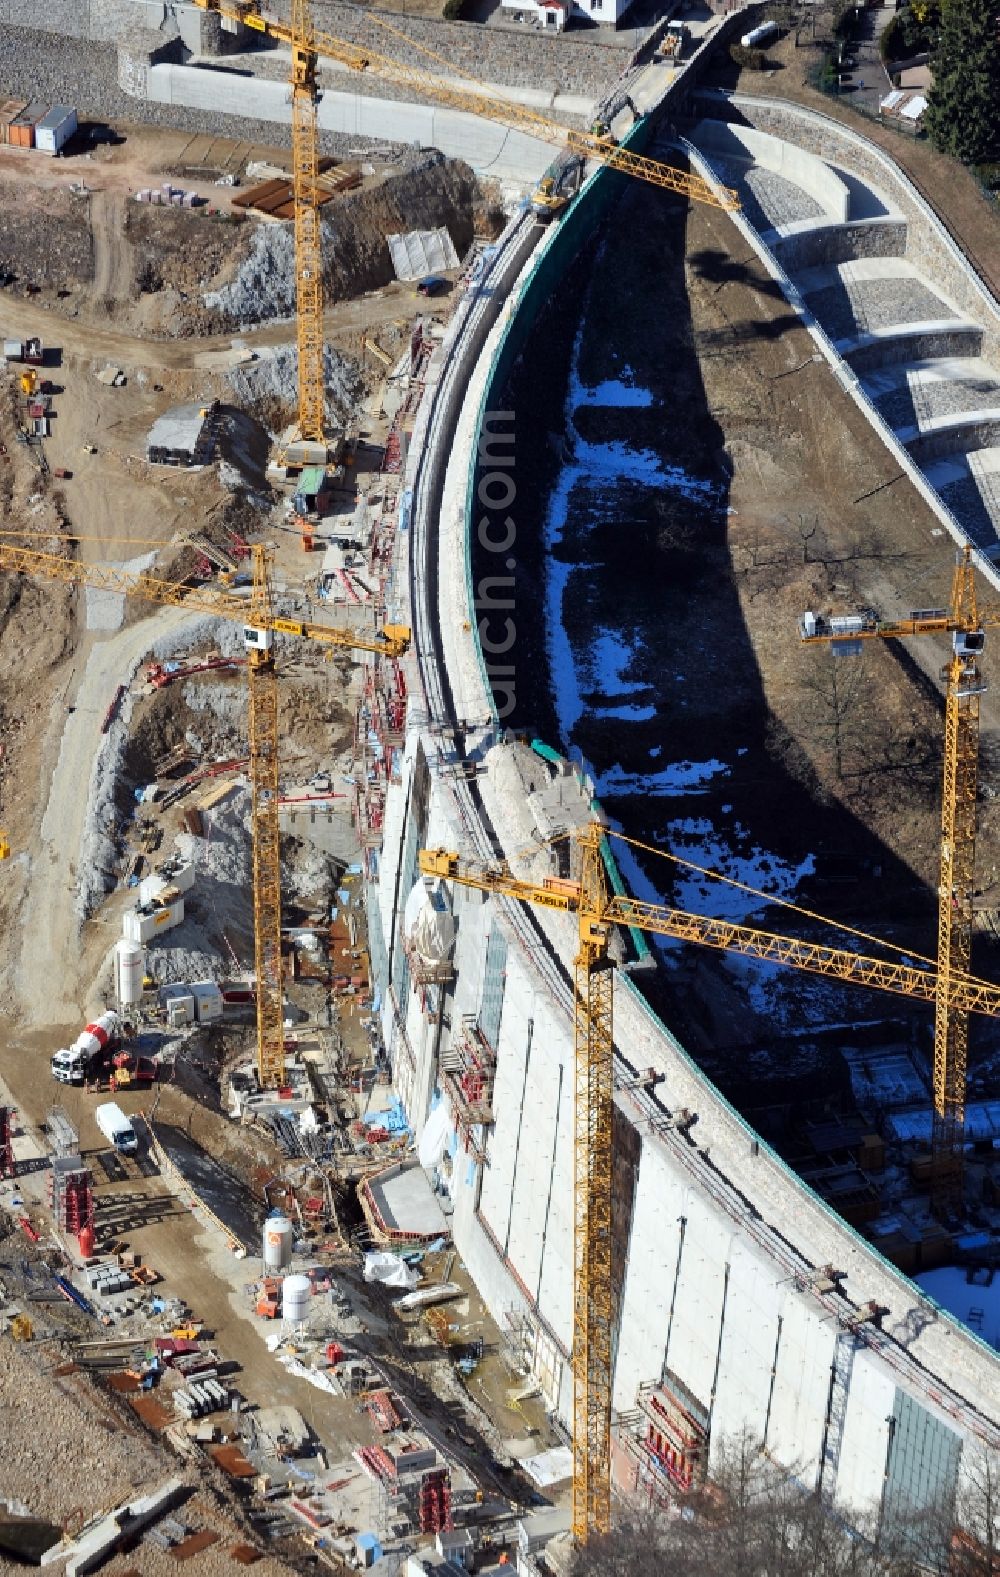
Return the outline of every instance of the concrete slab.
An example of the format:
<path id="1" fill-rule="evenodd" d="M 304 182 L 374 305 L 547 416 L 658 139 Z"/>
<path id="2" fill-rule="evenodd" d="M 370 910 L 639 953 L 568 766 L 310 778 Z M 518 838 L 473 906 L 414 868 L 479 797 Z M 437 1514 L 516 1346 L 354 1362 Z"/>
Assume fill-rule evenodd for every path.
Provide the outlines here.
<path id="1" fill-rule="evenodd" d="M 397 1169 L 370 1180 L 369 1185 L 373 1200 L 388 1230 L 426 1236 L 448 1233 L 449 1228 L 439 1203 L 422 1168 L 415 1165 Z"/>
<path id="2" fill-rule="evenodd" d="M 859 284 L 874 281 L 896 281 L 923 285 L 940 296 L 939 288 L 903 258 L 891 257 L 861 258 L 838 264 L 807 269 L 797 275 L 795 282 L 802 295 L 807 295 L 836 284 Z"/>
<path id="3" fill-rule="evenodd" d="M 956 515 L 972 540 L 993 559 L 1000 551 L 1000 447 L 991 446 L 963 454 L 946 455 L 930 461 L 923 467 L 926 478 Z"/>

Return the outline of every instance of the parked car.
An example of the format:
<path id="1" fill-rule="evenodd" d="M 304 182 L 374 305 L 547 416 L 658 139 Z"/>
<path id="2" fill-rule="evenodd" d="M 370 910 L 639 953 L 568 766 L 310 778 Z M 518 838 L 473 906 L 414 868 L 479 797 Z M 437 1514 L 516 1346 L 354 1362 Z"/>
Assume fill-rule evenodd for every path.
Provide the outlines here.
<path id="1" fill-rule="evenodd" d="M 450 289 L 449 281 L 440 276 L 426 276 L 419 281 L 416 287 L 417 293 L 422 296 L 431 297 L 443 294 Z"/>

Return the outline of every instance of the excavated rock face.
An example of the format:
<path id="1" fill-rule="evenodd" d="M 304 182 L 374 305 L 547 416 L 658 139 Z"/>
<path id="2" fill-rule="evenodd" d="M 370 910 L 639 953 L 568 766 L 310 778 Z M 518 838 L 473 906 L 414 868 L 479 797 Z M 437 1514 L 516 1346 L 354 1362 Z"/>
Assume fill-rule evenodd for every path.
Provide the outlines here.
<path id="1" fill-rule="evenodd" d="M 323 220 L 324 284 L 328 301 L 342 300 L 388 284 L 394 276 L 386 238 L 389 233 L 447 226 L 460 257 L 472 242 L 475 209 L 482 195 L 470 166 L 432 150 L 421 153 L 377 185 L 348 195 L 329 205 Z M 291 317 L 295 306 L 294 240 L 291 222 L 257 227 L 246 256 L 229 283 L 203 296 L 204 305 L 228 326 L 245 327 L 267 319 Z"/>

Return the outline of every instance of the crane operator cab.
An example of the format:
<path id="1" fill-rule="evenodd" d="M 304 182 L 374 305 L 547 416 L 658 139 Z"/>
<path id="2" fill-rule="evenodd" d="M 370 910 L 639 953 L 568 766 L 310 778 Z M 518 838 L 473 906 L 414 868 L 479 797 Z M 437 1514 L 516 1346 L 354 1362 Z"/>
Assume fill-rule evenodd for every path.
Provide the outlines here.
<path id="1" fill-rule="evenodd" d="M 981 629 L 966 631 L 957 631 L 953 633 L 953 650 L 956 657 L 963 659 L 974 659 L 982 655 L 985 647 L 985 631 Z"/>
<path id="2" fill-rule="evenodd" d="M 250 652 L 269 652 L 273 643 L 273 630 L 246 625 L 243 629 L 243 636 L 246 649 Z"/>

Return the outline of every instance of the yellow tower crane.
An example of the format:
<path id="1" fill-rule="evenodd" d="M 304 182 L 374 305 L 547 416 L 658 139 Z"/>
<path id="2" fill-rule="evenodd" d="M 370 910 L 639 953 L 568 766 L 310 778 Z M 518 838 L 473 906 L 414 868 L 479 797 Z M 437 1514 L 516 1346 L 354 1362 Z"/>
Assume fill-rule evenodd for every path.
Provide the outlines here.
<path id="1" fill-rule="evenodd" d="M 319 170 L 316 112 L 319 56 L 327 57 L 359 73 L 370 73 L 431 100 L 537 136 L 677 194 L 729 210 L 740 207 L 736 192 L 621 147 L 607 134 L 569 129 L 523 105 L 501 98 L 480 84 L 437 75 L 314 29 L 309 0 L 292 0 L 289 24 L 265 12 L 256 0 L 193 0 L 200 9 L 263 34 L 291 48 L 291 67 L 297 335 L 299 359 L 298 420 L 299 448 L 289 444 L 285 457 L 299 463 L 320 463 L 326 459 L 322 253 L 320 211 L 322 181 Z M 455 70 L 448 61 L 384 19 L 369 18 L 450 73 Z"/>
<path id="2" fill-rule="evenodd" d="M 366 20 L 399 38 L 407 50 L 429 58 L 448 75 L 442 76 L 313 28 L 309 15 L 309 0 L 293 0 L 291 26 L 265 11 L 256 0 L 193 0 L 198 7 L 262 33 L 291 46 L 293 54 L 293 108 L 295 73 L 300 71 L 309 87 L 310 103 L 316 104 L 317 56 L 327 57 L 357 73 L 366 73 L 408 89 L 421 97 L 528 133 L 676 193 L 729 211 L 740 208 L 737 192 L 625 149 L 602 132 L 572 129 L 520 103 L 502 97 L 387 20 L 366 12 Z M 312 60 L 307 71 L 305 58 L 296 66 L 296 52 Z"/>
<path id="3" fill-rule="evenodd" d="M 315 108 L 318 100 L 317 55 L 309 0 L 292 0 L 291 14 L 293 173 L 297 308 L 296 316 L 299 365 L 299 438 L 326 447 L 323 308 L 322 242 L 321 238 L 318 139 Z"/>
<path id="4" fill-rule="evenodd" d="M 199 8 L 272 37 L 291 47 L 291 87 L 297 343 L 298 355 L 298 417 L 295 435 L 285 450 L 285 458 L 295 464 L 325 464 L 328 457 L 325 402 L 322 250 L 320 220 L 321 199 L 316 108 L 319 95 L 317 47 L 309 0 L 292 0 L 290 25 L 263 15 L 255 4 L 241 0 L 193 0 Z"/>
<path id="5" fill-rule="evenodd" d="M 604 827 L 594 822 L 577 831 L 580 878 L 534 881 L 517 878 L 506 864 L 488 865 L 443 849 L 420 851 L 420 872 L 505 898 L 575 914 L 578 925 L 575 983 L 573 1434 L 572 1533 L 579 1545 L 610 1530 L 612 1321 L 611 1230 L 613 1102 L 613 970 L 608 950 L 612 927 L 630 928 L 803 969 L 848 983 L 872 987 L 935 1003 L 940 995 L 939 976 L 929 960 L 926 968 L 806 941 L 610 893 L 603 857 Z M 946 1000 L 958 1012 L 1000 1016 L 1000 989 L 952 968 L 947 979 Z"/>
<path id="6" fill-rule="evenodd" d="M 309 640 L 331 649 L 359 650 L 394 657 L 404 653 L 411 633 L 404 626 L 386 625 L 381 633 L 368 634 L 345 627 L 288 619 L 273 614 L 267 547 L 253 546 L 253 582 L 250 602 L 225 591 L 190 587 L 146 572 L 135 572 L 116 566 L 88 564 L 0 541 L 0 570 L 105 590 L 161 605 L 172 605 L 226 620 L 241 626 L 247 653 L 249 705 L 248 712 L 253 849 L 253 894 L 259 1079 L 263 1088 L 280 1087 L 284 1074 L 283 995 L 281 932 L 278 691 L 273 648 L 275 634 Z"/>
<path id="7" fill-rule="evenodd" d="M 923 634 L 950 634 L 953 652 L 941 675 L 946 684 L 938 913 L 937 990 L 935 1004 L 931 1189 L 935 1210 L 946 1211 L 960 1203 L 962 1193 L 969 1011 L 950 993 L 951 978 L 967 973 L 971 957 L 980 705 L 985 685 L 979 666 L 987 628 L 1000 626 L 1000 607 L 979 609 L 970 547 L 959 554 L 954 571 L 949 609 L 918 610 L 903 620 L 882 620 L 867 614 L 827 617 L 807 612 L 799 628 L 804 643 L 831 643 L 835 653 L 867 638 L 894 639 Z"/>

